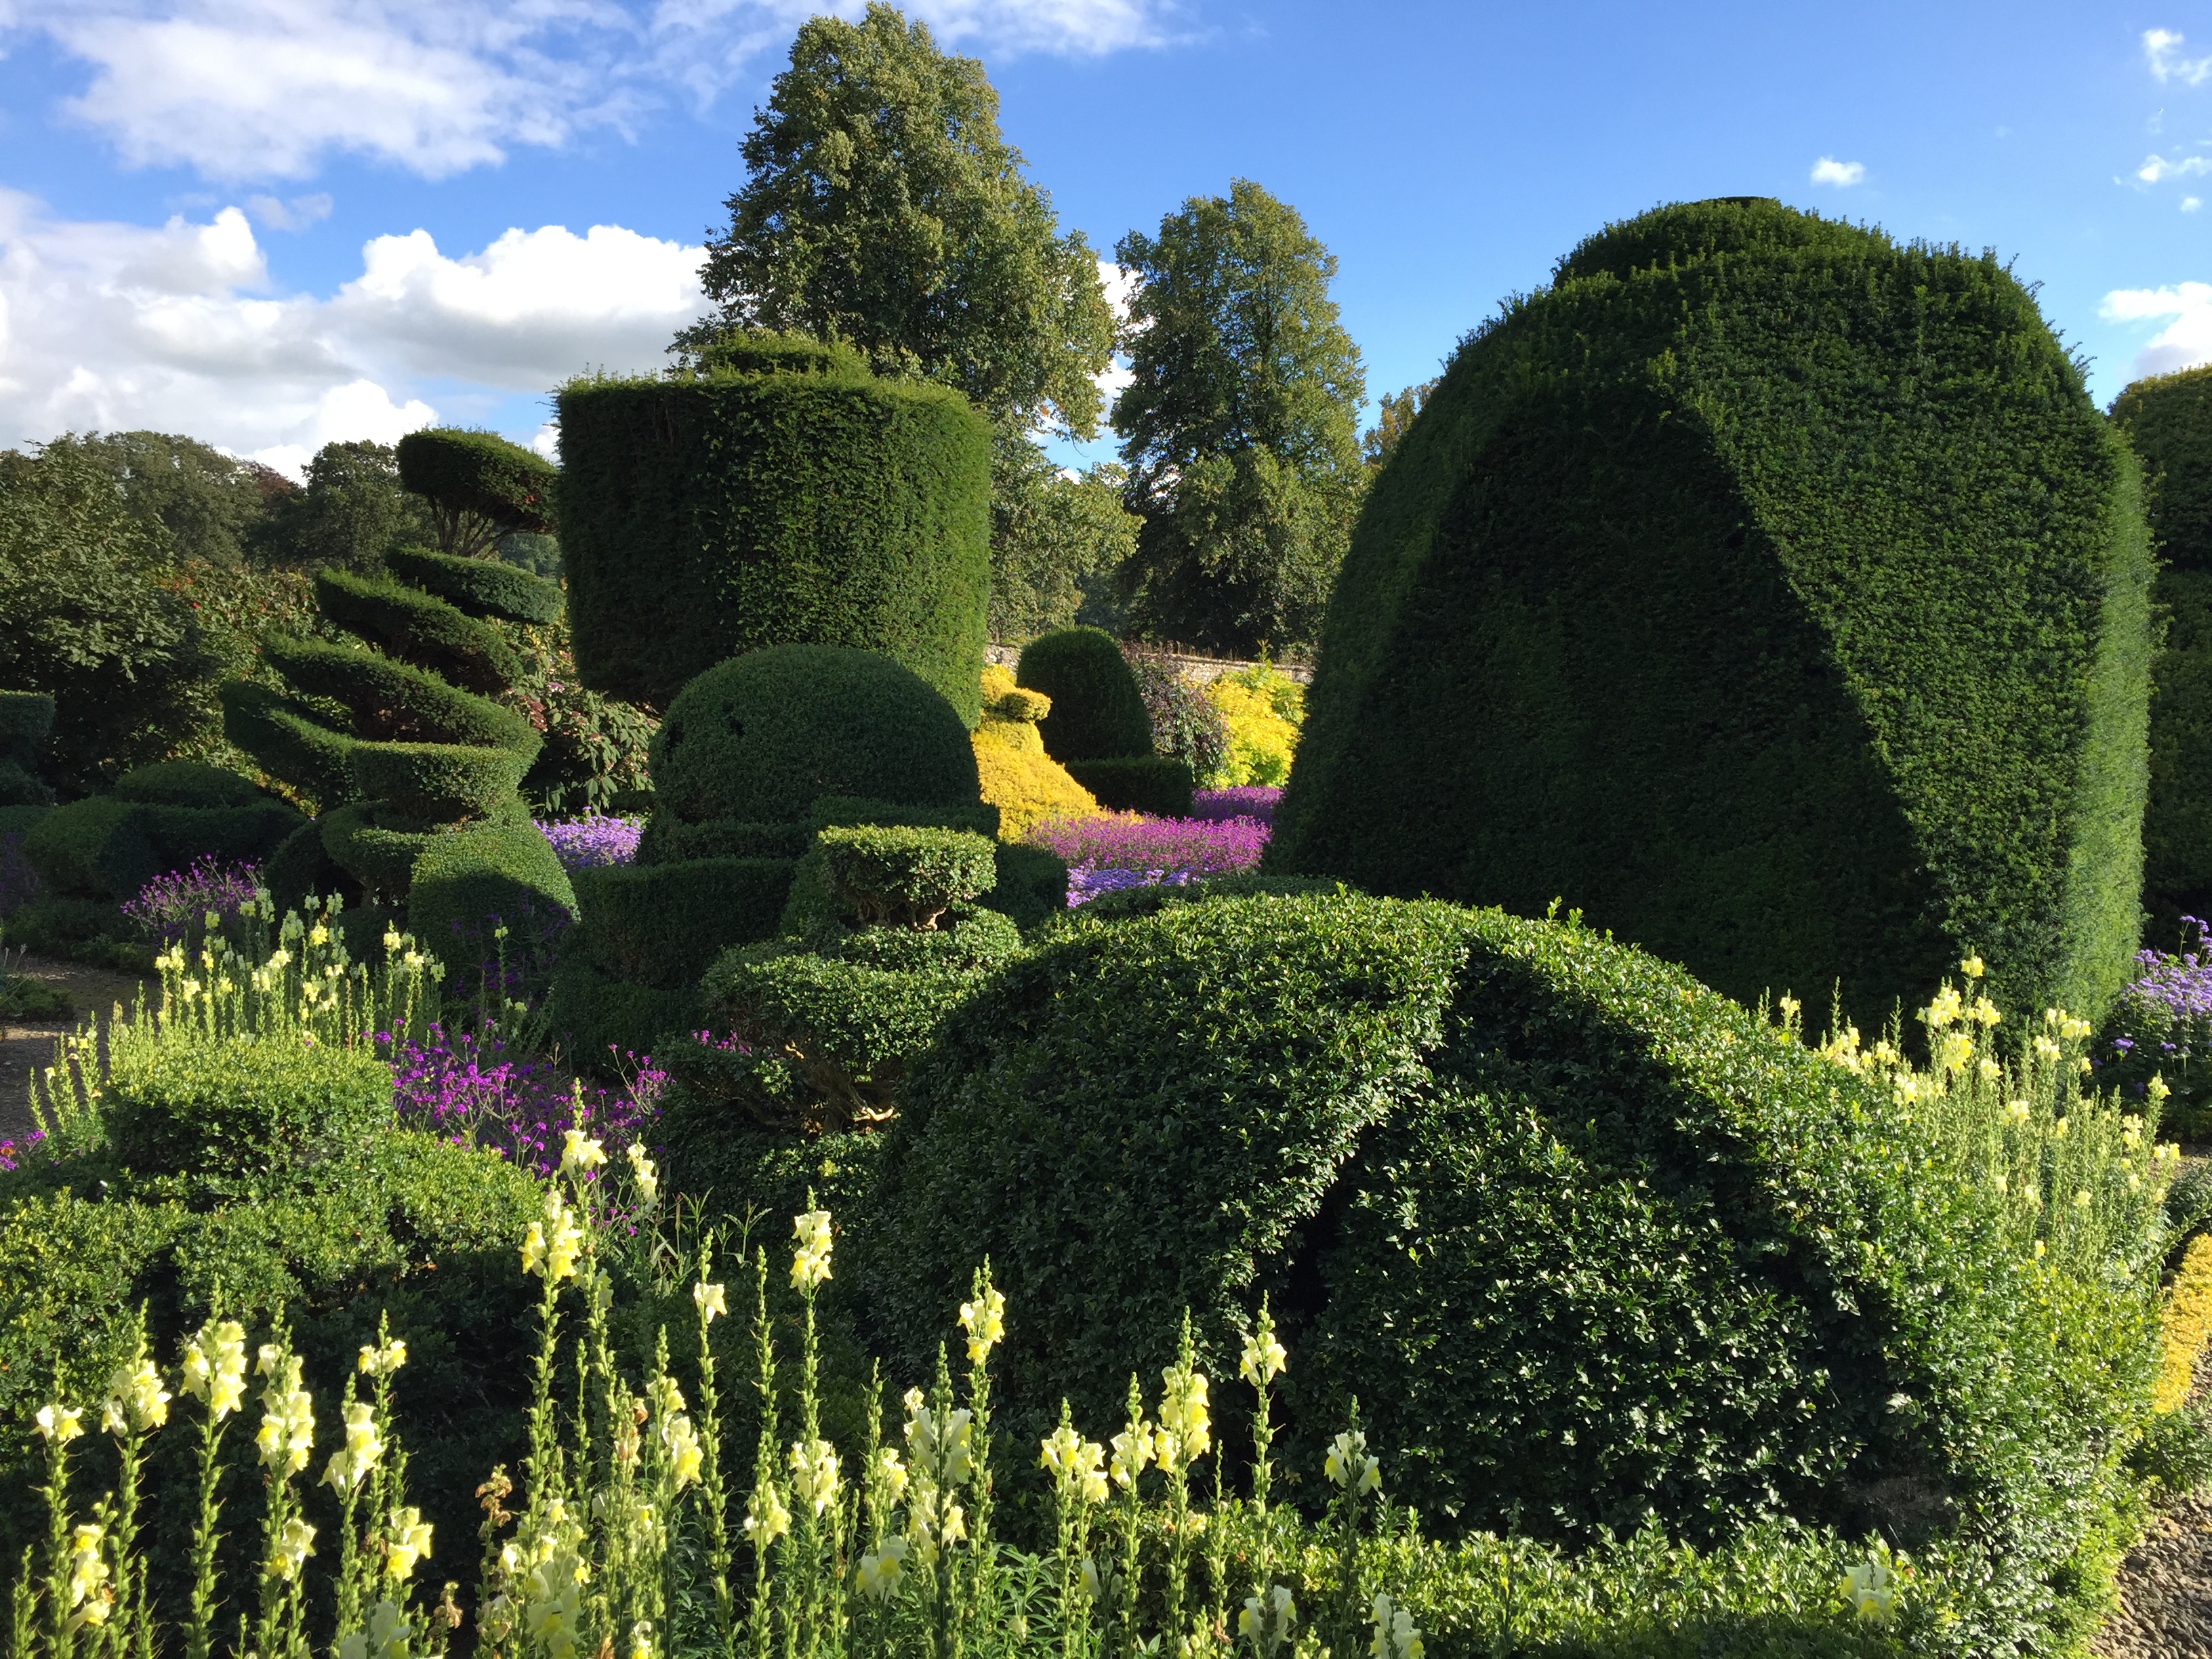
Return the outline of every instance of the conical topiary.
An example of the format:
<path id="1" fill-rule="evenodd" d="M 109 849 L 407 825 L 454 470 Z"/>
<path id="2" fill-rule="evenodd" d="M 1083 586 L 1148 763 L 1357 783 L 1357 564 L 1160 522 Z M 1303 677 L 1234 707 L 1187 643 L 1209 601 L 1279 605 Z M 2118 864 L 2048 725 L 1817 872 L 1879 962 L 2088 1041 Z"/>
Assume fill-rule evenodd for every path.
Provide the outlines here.
<path id="1" fill-rule="evenodd" d="M 267 872 L 280 906 L 295 903 L 310 890 L 333 890 L 406 918 L 416 936 L 454 963 L 490 920 L 574 914 L 574 898 L 568 878 L 517 790 L 541 742 L 525 717 L 492 700 L 515 671 L 514 652 L 491 619 L 542 623 L 559 612 L 556 586 L 507 567 L 416 549 L 391 556 L 392 577 L 367 577 L 327 569 L 316 577 L 317 601 L 325 618 L 367 642 L 358 646 L 270 635 L 262 651 L 298 694 L 289 698 L 260 685 L 238 681 L 222 687 L 227 735 L 270 773 L 317 801 L 321 815 L 281 848 Z M 333 702 L 348 711 L 343 721 L 329 717 Z"/>

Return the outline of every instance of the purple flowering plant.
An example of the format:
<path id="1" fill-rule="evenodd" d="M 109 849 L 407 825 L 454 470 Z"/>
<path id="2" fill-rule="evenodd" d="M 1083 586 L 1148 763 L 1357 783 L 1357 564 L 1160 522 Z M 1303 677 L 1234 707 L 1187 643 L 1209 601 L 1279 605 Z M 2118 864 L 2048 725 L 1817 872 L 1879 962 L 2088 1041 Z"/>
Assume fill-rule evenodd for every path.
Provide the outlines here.
<path id="1" fill-rule="evenodd" d="M 1224 819 L 1146 817 L 1137 814 L 1109 814 L 1081 818 L 1048 820 L 1032 828 L 1026 840 L 1054 853 L 1070 866 L 1069 905 L 1076 907 L 1104 892 L 1164 881 L 1182 884 L 1199 877 L 1244 872 L 1255 866 L 1270 838 L 1270 827 L 1254 817 L 1239 816 Z"/>
<path id="2" fill-rule="evenodd" d="M 589 814 L 581 817 L 559 822 L 537 822 L 537 827 L 545 835 L 564 869 L 569 872 L 628 865 L 635 860 L 643 827 L 642 818 Z"/>
<path id="3" fill-rule="evenodd" d="M 399 1121 L 457 1144 L 485 1147 L 544 1177 L 559 1167 L 567 1131 L 574 1127 L 617 1148 L 648 1138 L 668 1077 L 648 1056 L 615 1054 L 616 1066 L 625 1080 L 622 1088 L 588 1087 L 559 1066 L 517 1055 L 495 1030 L 478 1035 L 433 1024 L 423 1041 L 401 1042 L 394 1053 L 395 1105 Z"/>
<path id="4" fill-rule="evenodd" d="M 1278 786 L 1245 785 L 1194 791 L 1191 817 L 1195 819 L 1220 822 L 1246 817 L 1271 827 L 1283 792 Z"/>
<path id="5" fill-rule="evenodd" d="M 2100 1086 L 2118 1089 L 2128 1100 L 2146 1100 L 2152 1077 L 2160 1077 L 2171 1092 L 2162 1104 L 2162 1121 L 2169 1133 L 2186 1140 L 2203 1139 L 2212 1133 L 2212 932 L 2200 918 L 2184 916 L 2179 949 L 2172 953 L 2147 949 L 2136 954 L 2137 975 L 2123 991 L 2093 1053 Z"/>
<path id="6" fill-rule="evenodd" d="M 146 883 L 137 896 L 119 907 L 125 917 L 141 929 L 148 943 L 159 953 L 176 945 L 194 950 L 210 927 L 221 933 L 253 902 L 261 885 L 261 866 L 252 861 L 225 861 L 206 854 L 184 869 L 167 872 Z"/>

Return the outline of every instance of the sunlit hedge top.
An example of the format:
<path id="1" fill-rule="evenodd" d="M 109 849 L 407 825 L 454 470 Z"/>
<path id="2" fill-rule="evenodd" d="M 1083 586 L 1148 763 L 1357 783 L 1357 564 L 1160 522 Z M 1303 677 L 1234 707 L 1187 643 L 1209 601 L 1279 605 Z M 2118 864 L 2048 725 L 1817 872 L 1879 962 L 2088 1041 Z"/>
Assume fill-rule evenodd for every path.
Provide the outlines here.
<path id="1" fill-rule="evenodd" d="M 2020 282 L 1993 257 L 1913 246 L 1760 201 L 1667 207 L 1594 236 L 1561 263 L 1553 287 L 1513 303 L 1467 342 L 1370 492 L 1334 596 L 1273 856 L 1286 869 L 1537 911 L 1555 895 L 1738 996 L 1788 989 L 1822 1002 L 1832 983 L 1869 1023 L 1967 949 L 1982 951 L 2013 1005 L 2100 1007 L 2121 982 L 2134 942 L 2141 853 L 2149 570 L 2134 464 Z"/>

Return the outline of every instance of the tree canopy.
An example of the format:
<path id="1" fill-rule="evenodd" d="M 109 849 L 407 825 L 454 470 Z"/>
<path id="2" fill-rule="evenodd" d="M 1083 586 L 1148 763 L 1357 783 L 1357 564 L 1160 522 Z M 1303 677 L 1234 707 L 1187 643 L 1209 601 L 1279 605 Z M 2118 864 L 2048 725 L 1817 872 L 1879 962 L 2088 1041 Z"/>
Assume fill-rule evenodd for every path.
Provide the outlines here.
<path id="1" fill-rule="evenodd" d="M 246 538 L 270 500 L 296 488 L 289 480 L 264 465 L 235 458 L 199 441 L 181 434 L 136 430 L 106 434 L 64 434 L 42 447 L 47 456 L 72 452 L 116 482 L 126 510 L 153 534 L 159 550 L 177 558 L 228 566 L 243 561 Z"/>
<path id="2" fill-rule="evenodd" d="M 1073 477 L 1063 472 L 1021 433 L 1002 433 L 994 440 L 992 561 L 988 627 L 993 640 L 1018 643 L 1073 624 L 1085 600 L 1084 579 L 1111 572 L 1133 555 L 1138 521 L 1122 505 L 1123 470 L 1108 462 Z"/>
<path id="3" fill-rule="evenodd" d="M 1117 245 L 1117 258 L 1137 276 L 1124 336 L 1133 379 L 1115 404 L 1113 420 L 1129 473 L 1126 500 L 1144 522 L 1126 579 L 1130 623 L 1146 636 L 1243 652 L 1298 645 L 1315 638 L 1364 485 L 1355 414 L 1365 395 L 1363 364 L 1328 292 L 1337 263 L 1295 210 L 1250 180 L 1237 179 L 1228 197 L 1193 198 L 1163 220 L 1156 238 L 1133 232 Z"/>
<path id="4" fill-rule="evenodd" d="M 363 571 L 380 568 L 384 552 L 397 541 L 431 542 L 437 533 L 426 503 L 402 489 L 394 447 L 370 441 L 326 443 L 308 463 L 304 489 L 276 497 L 248 539 L 253 553 L 267 562 L 286 565 L 331 565 Z"/>
<path id="5" fill-rule="evenodd" d="M 1433 379 L 1407 387 L 1395 394 L 1385 393 L 1379 400 L 1376 425 L 1364 434 L 1361 442 L 1364 458 L 1370 469 L 1378 468 L 1389 457 L 1441 380 Z"/>
<path id="6" fill-rule="evenodd" d="M 884 372 L 923 376 L 957 388 L 988 416 L 1025 428 L 1046 422 L 1085 439 L 1096 434 L 1101 398 L 1092 378 L 1110 362 L 1114 327 L 1091 246 L 1079 231 L 1060 232 L 1048 197 L 1024 177 L 1023 159 L 997 127 L 997 96 L 978 60 L 939 52 L 927 27 L 876 3 L 858 23 L 818 15 L 803 25 L 742 149 L 749 179 L 727 202 L 731 223 L 709 246 L 703 282 L 721 313 L 679 338 L 678 348 L 696 352 L 729 325 L 797 331 L 852 342 Z"/>

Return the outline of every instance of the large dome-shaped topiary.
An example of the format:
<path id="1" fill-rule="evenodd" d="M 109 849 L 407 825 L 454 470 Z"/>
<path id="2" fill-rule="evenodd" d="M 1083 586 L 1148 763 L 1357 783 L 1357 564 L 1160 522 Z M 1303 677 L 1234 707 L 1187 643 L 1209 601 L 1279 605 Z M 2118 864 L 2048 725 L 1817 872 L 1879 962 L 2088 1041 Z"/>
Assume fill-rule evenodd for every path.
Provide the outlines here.
<path id="1" fill-rule="evenodd" d="M 854 351 L 782 336 L 738 336 L 707 350 L 700 372 L 675 378 L 579 380 L 559 394 L 563 459 L 559 513 L 576 661 L 584 683 L 609 694 L 664 708 L 688 682 L 726 659 L 771 645 L 815 642 L 877 651 L 905 664 L 940 691 L 969 725 L 975 720 L 984 651 L 989 565 L 989 436 L 987 424 L 957 392 L 939 386 L 875 380 Z"/>
<path id="2" fill-rule="evenodd" d="M 1041 692 L 1051 700 L 1051 710 L 1038 724 L 1047 752 L 1061 763 L 1151 756 L 1154 750 L 1152 722 L 1136 678 L 1113 636 L 1094 627 L 1076 627 L 1050 632 L 1030 642 L 1022 652 L 1015 673 L 1018 685 Z"/>
<path id="3" fill-rule="evenodd" d="M 2053 1626 L 2087 1613 L 2098 1589 L 2077 1566 L 2124 1497 L 2112 1452 L 2136 1431 L 2155 1352 L 2156 1177 L 2097 1176 L 2119 1245 L 2092 1263 L 2028 1249 L 1995 1182 L 1967 1182 L 1884 1078 L 1856 1075 L 1670 965 L 1573 923 L 1334 893 L 1201 899 L 1127 921 L 1077 915 L 957 1011 L 905 1087 L 870 1213 L 856 1223 L 850 1277 L 892 1375 L 920 1368 L 985 1258 L 1006 1300 L 1004 1349 L 994 1358 L 996 1432 L 1022 1446 L 1050 1431 L 1066 1397 L 1081 1431 L 1101 1438 L 1123 1419 L 1130 1370 L 1155 1392 L 1188 1309 L 1224 1447 L 1242 1443 L 1241 1334 L 1266 1292 L 1291 1355 L 1276 1455 L 1310 1471 L 1356 1397 L 1389 1492 L 1441 1531 L 1486 1528 L 1585 1539 L 1655 1516 L 1671 1534 L 1712 1540 L 1773 1516 L 1884 1538 L 1946 1564 L 1956 1652 L 2058 1650 Z"/>
<path id="4" fill-rule="evenodd" d="M 684 822 L 788 823 L 801 819 L 820 796 L 860 797 L 917 806 L 963 805 L 979 799 L 978 775 L 966 727 L 947 700 L 911 669 L 876 653 L 834 646 L 786 645 L 755 651 L 722 664 L 695 678 L 671 704 L 649 749 L 657 808 Z"/>
<path id="5" fill-rule="evenodd" d="M 2154 596 L 2168 618 L 2166 637 L 2156 665 L 2150 721 L 2150 781 L 2144 824 L 2144 900 L 2152 918 L 2152 943 L 2171 948 L 2183 914 L 2203 917 L 2212 902 L 2212 366 L 2147 379 L 2129 386 L 2114 402 L 2111 412 L 2144 463 L 2146 514 L 2162 559 Z"/>
<path id="6" fill-rule="evenodd" d="M 1788 989 L 1822 1005 L 1832 984 L 1869 1029 L 1968 950 L 1982 953 L 2010 1006 L 2100 1008 L 2124 981 L 2136 938 L 2150 575 L 2134 464 L 2025 289 L 1996 258 L 1916 246 L 1752 199 L 1671 206 L 1607 229 L 1562 261 L 1551 288 L 1514 304 L 1468 341 L 1382 471 L 1364 507 L 1328 617 L 1297 766 L 1275 823 L 1274 867 L 1535 912 L 1555 896 L 1735 995 Z"/>

